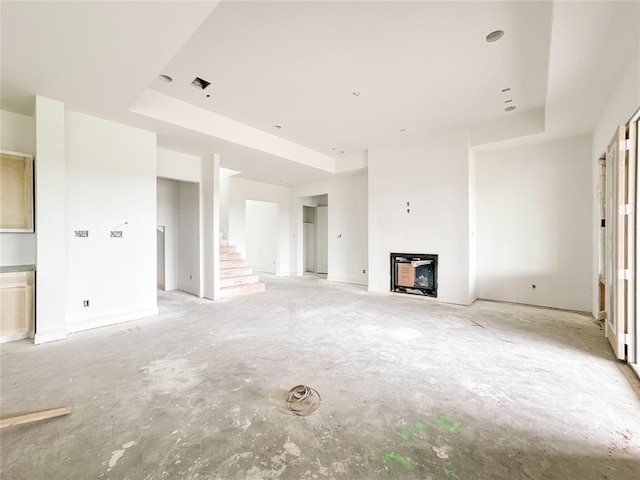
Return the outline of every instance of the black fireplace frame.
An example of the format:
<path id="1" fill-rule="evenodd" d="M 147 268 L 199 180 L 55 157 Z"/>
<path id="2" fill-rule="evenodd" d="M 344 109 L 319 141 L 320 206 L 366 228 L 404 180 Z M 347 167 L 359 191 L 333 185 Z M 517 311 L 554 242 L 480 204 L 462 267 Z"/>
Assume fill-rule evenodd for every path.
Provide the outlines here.
<path id="1" fill-rule="evenodd" d="M 390 291 L 394 292 L 418 295 L 433 297 L 437 298 L 438 278 L 438 254 L 432 254 L 398 253 L 390 253 Z M 397 285 L 397 263 L 410 263 L 413 261 L 429 261 L 430 259 L 432 262 L 433 285 L 429 287 L 418 286 L 410 287 Z"/>

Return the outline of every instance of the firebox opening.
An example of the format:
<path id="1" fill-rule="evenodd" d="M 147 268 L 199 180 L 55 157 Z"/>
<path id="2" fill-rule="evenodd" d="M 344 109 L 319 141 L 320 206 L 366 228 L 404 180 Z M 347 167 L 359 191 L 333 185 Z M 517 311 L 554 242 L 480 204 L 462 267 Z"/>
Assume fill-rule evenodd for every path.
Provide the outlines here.
<path id="1" fill-rule="evenodd" d="M 391 279 L 391 291 L 396 292 L 426 296 L 437 297 L 437 281 L 438 255 L 429 254 L 390 253 Z"/>

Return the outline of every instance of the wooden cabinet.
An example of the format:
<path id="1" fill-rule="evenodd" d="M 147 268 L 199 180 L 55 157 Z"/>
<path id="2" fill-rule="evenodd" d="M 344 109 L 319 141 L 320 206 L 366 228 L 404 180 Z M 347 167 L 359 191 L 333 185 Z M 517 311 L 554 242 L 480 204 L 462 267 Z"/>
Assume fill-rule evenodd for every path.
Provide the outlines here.
<path id="1" fill-rule="evenodd" d="M 25 338 L 31 336 L 34 328 L 34 288 L 35 272 L 31 271 L 17 271 L 13 272 L 6 272 L 0 273 L 0 343 Z"/>
<path id="2" fill-rule="evenodd" d="M 4 151 L 0 151 L 0 232 L 34 232 L 33 165 L 32 155 Z"/>

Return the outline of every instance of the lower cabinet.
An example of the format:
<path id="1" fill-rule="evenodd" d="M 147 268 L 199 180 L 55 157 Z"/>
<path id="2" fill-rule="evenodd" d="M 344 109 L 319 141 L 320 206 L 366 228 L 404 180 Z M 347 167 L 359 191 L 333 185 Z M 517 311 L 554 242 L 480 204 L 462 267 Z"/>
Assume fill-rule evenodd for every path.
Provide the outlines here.
<path id="1" fill-rule="evenodd" d="M 33 271 L 26 271 L 22 272 L 14 272 L 0 273 L 0 343 L 26 338 L 32 335 L 34 328 L 34 279 L 35 275 Z"/>

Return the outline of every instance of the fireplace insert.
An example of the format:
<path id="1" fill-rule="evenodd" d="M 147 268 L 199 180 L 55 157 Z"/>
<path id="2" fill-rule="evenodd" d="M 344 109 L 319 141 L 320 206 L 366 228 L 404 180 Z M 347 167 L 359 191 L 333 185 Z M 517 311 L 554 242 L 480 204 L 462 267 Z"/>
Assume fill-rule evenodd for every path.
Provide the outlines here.
<path id="1" fill-rule="evenodd" d="M 437 297 L 437 281 L 438 255 L 428 254 L 390 253 L 391 275 L 391 291 L 396 292 L 434 297 Z"/>

